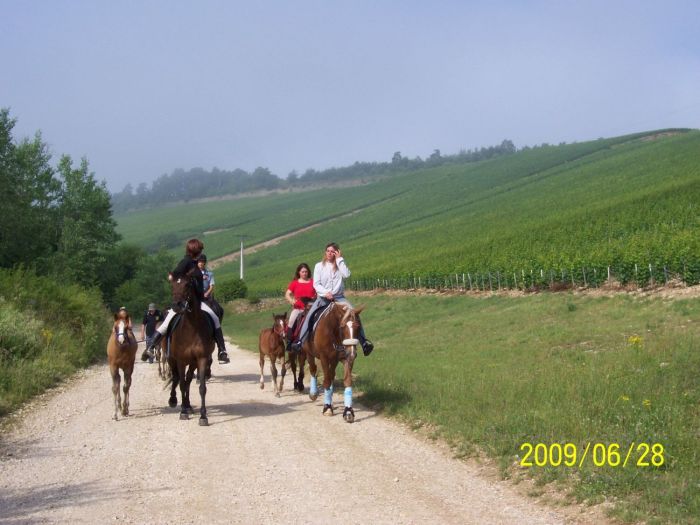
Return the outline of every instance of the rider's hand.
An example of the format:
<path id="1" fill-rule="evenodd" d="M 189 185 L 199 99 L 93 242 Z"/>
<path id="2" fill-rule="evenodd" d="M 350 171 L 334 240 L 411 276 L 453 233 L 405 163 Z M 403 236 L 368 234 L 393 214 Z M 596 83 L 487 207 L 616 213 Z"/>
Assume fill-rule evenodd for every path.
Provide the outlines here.
<path id="1" fill-rule="evenodd" d="M 328 300 L 333 300 L 333 294 L 331 292 L 327 292 L 324 297 Z"/>

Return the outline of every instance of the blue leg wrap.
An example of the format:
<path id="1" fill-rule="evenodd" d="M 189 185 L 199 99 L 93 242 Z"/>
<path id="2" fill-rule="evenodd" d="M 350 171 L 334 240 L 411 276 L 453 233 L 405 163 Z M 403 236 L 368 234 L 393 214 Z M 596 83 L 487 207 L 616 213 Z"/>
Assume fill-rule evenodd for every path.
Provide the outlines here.
<path id="1" fill-rule="evenodd" d="M 310 394 L 312 395 L 316 395 L 318 394 L 318 390 L 317 379 L 316 377 L 312 376 L 310 380 Z"/>
<path id="2" fill-rule="evenodd" d="M 344 391 L 344 406 L 347 407 L 352 407 L 352 387 L 346 387 Z"/>
<path id="3" fill-rule="evenodd" d="M 324 404 L 329 405 L 333 404 L 332 403 L 333 385 L 329 386 L 331 387 L 325 389 L 324 396 Z"/>

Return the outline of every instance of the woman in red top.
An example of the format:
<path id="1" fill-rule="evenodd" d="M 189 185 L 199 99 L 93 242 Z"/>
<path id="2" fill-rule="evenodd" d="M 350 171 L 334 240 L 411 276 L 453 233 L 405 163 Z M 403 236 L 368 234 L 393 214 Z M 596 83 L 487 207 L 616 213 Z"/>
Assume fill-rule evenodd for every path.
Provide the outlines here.
<path id="1" fill-rule="evenodd" d="M 285 295 L 286 300 L 294 307 L 288 321 L 289 328 L 292 329 L 296 320 L 305 309 L 305 305 L 302 299 L 309 299 L 312 303 L 316 296 L 316 292 L 313 286 L 313 281 L 310 277 L 311 274 L 309 266 L 305 263 L 300 263 L 296 269 L 294 279 L 289 285 Z"/>

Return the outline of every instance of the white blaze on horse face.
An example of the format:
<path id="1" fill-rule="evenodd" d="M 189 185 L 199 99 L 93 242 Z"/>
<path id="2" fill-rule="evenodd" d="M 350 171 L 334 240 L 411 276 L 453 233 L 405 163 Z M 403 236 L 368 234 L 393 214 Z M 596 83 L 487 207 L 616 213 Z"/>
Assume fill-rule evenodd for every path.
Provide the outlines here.
<path id="1" fill-rule="evenodd" d="M 122 319 L 118 324 L 118 334 L 117 339 L 119 343 L 120 344 L 124 344 L 125 339 L 124 335 L 125 323 Z"/>
<path id="2" fill-rule="evenodd" d="M 349 333 L 349 337 L 343 340 L 342 344 L 346 346 L 353 346 L 358 344 L 359 342 L 354 336 L 354 329 L 352 320 L 348 320 L 346 323 Z"/>

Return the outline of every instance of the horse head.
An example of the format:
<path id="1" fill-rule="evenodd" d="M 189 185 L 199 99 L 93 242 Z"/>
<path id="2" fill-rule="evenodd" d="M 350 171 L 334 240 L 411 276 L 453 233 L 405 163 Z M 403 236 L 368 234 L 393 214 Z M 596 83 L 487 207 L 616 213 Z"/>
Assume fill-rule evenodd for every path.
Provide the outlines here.
<path id="1" fill-rule="evenodd" d="M 197 299 L 197 295 L 195 291 L 196 283 L 194 276 L 194 268 L 183 275 L 177 275 L 169 274 L 169 279 L 172 291 L 172 309 L 177 313 L 182 313 L 187 310 L 191 310 L 193 304 Z"/>
<path id="2" fill-rule="evenodd" d="M 127 329 L 130 327 L 130 318 L 126 310 L 121 309 L 118 313 L 114 314 L 114 321 L 113 330 L 116 336 L 117 341 L 120 346 L 124 346 L 128 341 Z"/>
<path id="3" fill-rule="evenodd" d="M 365 306 L 353 309 L 345 305 L 341 311 L 341 315 L 339 323 L 340 332 L 342 339 L 342 345 L 348 349 L 353 356 L 356 352 L 356 346 L 360 343 L 357 337 L 360 331 L 361 323 L 359 317 L 359 315 Z"/>
<path id="4" fill-rule="evenodd" d="M 272 331 L 280 337 L 284 338 L 286 334 L 286 328 L 287 314 L 286 312 L 283 314 L 272 314 L 273 322 Z"/>

